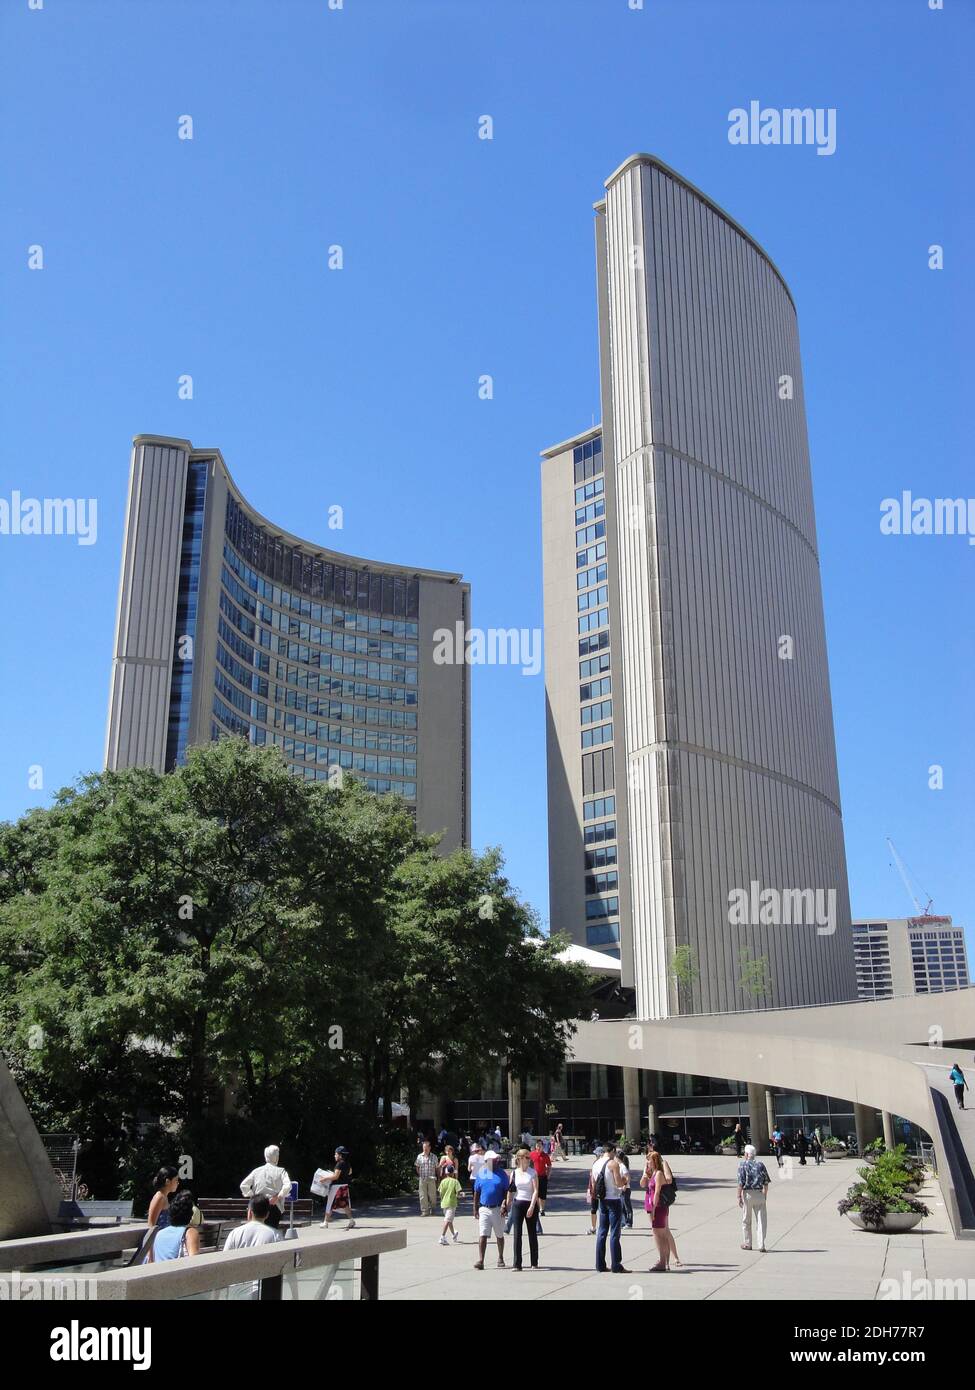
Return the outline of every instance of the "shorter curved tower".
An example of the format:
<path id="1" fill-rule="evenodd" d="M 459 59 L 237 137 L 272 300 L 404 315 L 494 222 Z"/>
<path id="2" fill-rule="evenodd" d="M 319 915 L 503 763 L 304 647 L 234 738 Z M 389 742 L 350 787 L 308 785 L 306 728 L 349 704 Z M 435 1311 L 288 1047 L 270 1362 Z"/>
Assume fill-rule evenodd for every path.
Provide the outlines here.
<path id="1" fill-rule="evenodd" d="M 469 666 L 434 662 L 434 631 L 469 626 L 470 587 L 456 574 L 374 562 L 330 551 L 283 531 L 256 512 L 239 493 L 219 452 L 170 437 L 138 435 L 133 443 L 105 753 L 108 770 L 146 764 L 164 772 L 183 761 L 187 748 L 231 733 L 281 748 L 295 775 L 324 781 L 336 765 L 359 778 L 371 791 L 398 793 L 414 806 L 420 831 L 442 834 L 444 851 L 469 843 Z"/>

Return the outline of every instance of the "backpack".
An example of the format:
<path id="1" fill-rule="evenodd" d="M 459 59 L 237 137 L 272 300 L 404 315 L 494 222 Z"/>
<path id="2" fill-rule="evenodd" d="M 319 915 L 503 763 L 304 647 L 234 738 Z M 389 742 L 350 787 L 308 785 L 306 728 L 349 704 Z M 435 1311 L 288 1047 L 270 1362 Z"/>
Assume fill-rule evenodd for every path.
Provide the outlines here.
<path id="1" fill-rule="evenodd" d="M 594 1181 L 593 1188 L 594 1197 L 598 1200 L 605 1200 L 606 1196 L 606 1192 L 605 1171 L 608 1160 L 604 1160 Z"/>

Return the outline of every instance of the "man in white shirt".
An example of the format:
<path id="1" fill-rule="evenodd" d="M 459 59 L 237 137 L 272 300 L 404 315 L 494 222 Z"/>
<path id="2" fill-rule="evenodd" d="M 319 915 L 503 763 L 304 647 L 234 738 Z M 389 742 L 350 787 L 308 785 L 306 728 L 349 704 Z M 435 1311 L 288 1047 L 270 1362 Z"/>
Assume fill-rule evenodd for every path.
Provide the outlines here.
<path id="1" fill-rule="evenodd" d="M 266 1197 L 271 1205 L 267 1220 L 268 1226 L 276 1229 L 280 1222 L 284 1202 L 290 1191 L 291 1180 L 286 1170 L 279 1165 L 280 1152 L 278 1146 L 267 1146 L 264 1152 L 265 1164 L 253 1170 L 240 1184 L 241 1194 L 245 1197 Z"/>
<path id="2" fill-rule="evenodd" d="M 276 1242 L 279 1237 L 273 1229 L 265 1224 L 270 1210 L 270 1203 L 266 1197 L 261 1196 L 252 1198 L 249 1204 L 246 1221 L 231 1231 L 223 1250 L 234 1250 L 255 1247 Z"/>

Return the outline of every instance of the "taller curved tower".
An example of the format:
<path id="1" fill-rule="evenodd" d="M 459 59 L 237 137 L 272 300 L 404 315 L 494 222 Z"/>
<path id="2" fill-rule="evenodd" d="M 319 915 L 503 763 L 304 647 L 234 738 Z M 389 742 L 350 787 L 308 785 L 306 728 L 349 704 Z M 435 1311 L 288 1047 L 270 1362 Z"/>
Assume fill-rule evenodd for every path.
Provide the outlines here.
<path id="1" fill-rule="evenodd" d="M 543 491 L 552 923 L 585 944 L 620 954 L 624 982 L 634 985 L 639 1016 L 814 1004 L 856 997 L 847 882 L 796 315 L 786 283 L 759 244 L 708 198 L 654 156 L 628 158 L 606 181 L 606 199 L 595 206 L 603 424 L 544 452 Z"/>
<path id="2" fill-rule="evenodd" d="M 441 834 L 444 852 L 469 843 L 469 666 L 434 662 L 434 631 L 469 626 L 470 589 L 460 575 L 350 557 L 289 534 L 260 515 L 237 490 L 218 449 L 196 449 L 187 440 L 140 434 L 133 444 L 106 743 L 107 769 L 143 764 L 167 771 L 183 760 L 187 747 L 229 734 L 280 747 L 296 776 L 324 781 L 338 765 L 375 792 L 397 792 L 414 806 L 420 831 Z"/>

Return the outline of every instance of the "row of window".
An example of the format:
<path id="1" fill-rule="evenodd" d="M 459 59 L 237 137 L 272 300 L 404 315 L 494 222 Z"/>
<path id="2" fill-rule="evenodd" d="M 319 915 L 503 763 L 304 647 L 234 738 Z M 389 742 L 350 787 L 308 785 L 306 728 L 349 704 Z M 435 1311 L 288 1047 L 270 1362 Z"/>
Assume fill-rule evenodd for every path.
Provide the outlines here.
<path id="1" fill-rule="evenodd" d="M 581 734 L 581 745 L 583 749 L 600 745 L 613 741 L 613 727 L 611 723 L 584 729 Z"/>
<path id="2" fill-rule="evenodd" d="M 583 506 L 577 507 L 575 513 L 575 525 L 580 526 L 603 517 L 605 513 L 605 498 L 601 497 Z M 583 543 L 577 539 L 577 545 Z M 597 537 L 590 537 L 587 539 L 594 539 Z"/>
<path id="3" fill-rule="evenodd" d="M 612 717 L 612 700 L 604 700 L 595 704 L 583 707 L 580 711 L 580 721 L 582 725 L 587 725 L 603 719 L 608 719 Z"/>
<path id="4" fill-rule="evenodd" d="M 592 894 L 618 890 L 618 874 L 616 870 L 604 873 L 590 873 L 585 876 L 585 894 Z"/>
<path id="5" fill-rule="evenodd" d="M 250 519 L 232 495 L 228 495 L 225 532 L 228 541 L 257 583 L 262 575 L 280 583 L 282 603 L 286 594 L 292 608 L 304 602 L 303 596 L 337 602 L 358 611 L 408 620 L 418 618 L 419 580 L 357 567 L 343 561 L 339 563 L 291 545 Z"/>
<path id="6" fill-rule="evenodd" d="M 339 766 L 346 769 L 403 777 L 416 778 L 416 764 L 414 760 L 398 758 L 370 753 L 353 753 L 331 749 L 323 746 L 274 735 L 273 742 L 282 749 L 287 758 L 296 758 L 304 762 L 326 766 Z"/>
<path id="7" fill-rule="evenodd" d="M 583 550 L 577 552 L 576 559 L 576 568 L 580 569 L 588 565 L 594 564 L 598 561 L 605 559 L 607 552 L 606 542 L 601 540 L 598 544 L 592 545 Z"/>
<path id="8" fill-rule="evenodd" d="M 591 636 L 583 637 L 578 644 L 578 652 L 580 657 L 586 656 L 598 651 L 608 649 L 609 645 L 609 634 L 607 630 Z"/>
<path id="9" fill-rule="evenodd" d="M 601 608 L 577 618 L 577 630 L 580 635 L 607 626 L 609 621 L 608 608 Z"/>
<path id="10" fill-rule="evenodd" d="M 275 686 L 275 704 L 280 709 L 295 709 L 314 716 L 327 716 L 331 718 L 351 719 L 356 722 L 385 725 L 396 728 L 417 729 L 417 715 L 414 709 L 381 709 L 375 712 L 381 717 L 375 718 L 372 706 L 361 706 L 338 700 L 307 695 L 298 690 Z M 340 694 L 345 693 L 356 694 L 355 690 L 346 691 L 334 688 L 355 685 L 349 682 L 329 681 L 322 676 L 320 687 L 322 691 Z M 407 704 L 416 705 L 416 694 L 412 691 L 392 690 L 383 694 L 383 699 L 405 695 Z"/>
<path id="11" fill-rule="evenodd" d="M 595 657 L 580 662 L 579 671 L 580 680 L 597 675 L 610 669 L 610 655 L 607 651 Z"/>
<path id="12" fill-rule="evenodd" d="M 585 907 L 586 918 L 590 920 L 597 920 L 602 918 L 618 916 L 619 910 L 619 899 L 615 896 L 592 900 L 586 902 Z"/>
<path id="13" fill-rule="evenodd" d="M 402 661 L 417 662 L 418 650 L 416 645 L 387 639 L 377 636 L 362 636 L 342 628 L 332 631 L 285 612 L 275 610 L 255 598 L 235 579 L 225 565 L 221 573 L 222 583 L 238 604 L 251 615 L 270 628 L 324 647 Z"/>
<path id="14" fill-rule="evenodd" d="M 355 779 L 369 791 L 380 795 L 393 793 L 402 797 L 408 801 L 416 801 L 416 783 L 398 783 L 387 778 L 365 777 L 360 776 Z M 310 781 L 327 781 L 331 775 L 328 768 L 317 768 L 299 765 L 291 765 L 290 770 L 295 776 Z"/>
<path id="15" fill-rule="evenodd" d="M 319 743 L 371 749 L 382 752 L 416 754 L 416 737 L 400 734 L 382 734 L 342 725 L 333 725 L 289 714 L 278 719 L 276 711 L 274 726 L 290 733 L 303 734 Z M 414 764 L 400 775 L 414 776 L 417 770 Z M 392 769 L 377 769 L 388 771 Z"/>
<path id="16" fill-rule="evenodd" d="M 269 684 L 268 679 L 240 663 L 218 641 L 216 653 L 217 662 L 224 667 L 235 680 L 253 693 L 266 700 L 269 693 Z"/>
<path id="17" fill-rule="evenodd" d="M 615 795 L 600 797 L 583 803 L 583 817 L 585 821 L 599 819 L 615 813 Z"/>
<path id="18" fill-rule="evenodd" d="M 616 864 L 617 860 L 617 848 L 615 844 L 585 851 L 585 867 L 589 869 L 600 868 Z"/>
<path id="19" fill-rule="evenodd" d="M 574 499 L 577 506 L 604 492 L 604 478 L 600 476 L 575 488 Z"/>
<path id="20" fill-rule="evenodd" d="M 601 438 L 597 437 L 583 445 L 576 446 L 573 451 L 574 484 L 583 483 L 603 471 Z"/>
<path id="21" fill-rule="evenodd" d="M 220 598 L 220 609 L 233 624 L 248 637 L 273 652 L 290 660 L 321 669 L 343 672 L 350 675 L 362 675 L 403 684 L 416 685 L 418 678 L 417 668 L 386 664 L 312 649 L 283 637 L 276 638 L 265 628 L 258 628 L 253 621 L 237 609 L 227 593 L 222 591 Z"/>
<path id="22" fill-rule="evenodd" d="M 237 710 L 246 715 L 252 720 L 256 720 L 266 724 L 268 720 L 268 705 L 257 700 L 239 690 L 221 671 L 216 671 L 215 676 L 215 687 Z"/>
<path id="23" fill-rule="evenodd" d="M 593 542 L 599 541 L 606 533 L 606 522 L 602 520 L 586 526 L 580 527 L 576 532 L 575 543 L 577 547 L 587 546 Z"/>
<path id="24" fill-rule="evenodd" d="M 620 939 L 619 922 L 614 922 L 586 927 L 586 940 L 588 946 L 593 947 L 618 943 Z M 607 952 L 607 954 L 618 955 L 618 952 Z"/>
<path id="25" fill-rule="evenodd" d="M 604 563 L 586 570 L 577 573 L 577 589 L 581 590 L 602 582 L 607 578 L 608 570 L 608 565 Z"/>
<path id="26" fill-rule="evenodd" d="M 612 684 L 611 677 L 607 676 L 597 680 L 585 683 L 580 686 L 580 700 L 585 701 L 596 698 L 602 695 L 611 693 Z"/>
<path id="27" fill-rule="evenodd" d="M 607 841 L 616 839 L 616 820 L 609 820 L 584 826 L 584 841 L 586 845 L 597 844 Z"/>
<path id="28" fill-rule="evenodd" d="M 599 587 L 577 596 L 577 611 L 582 612 L 598 605 L 608 603 L 608 586 L 604 584 Z"/>

